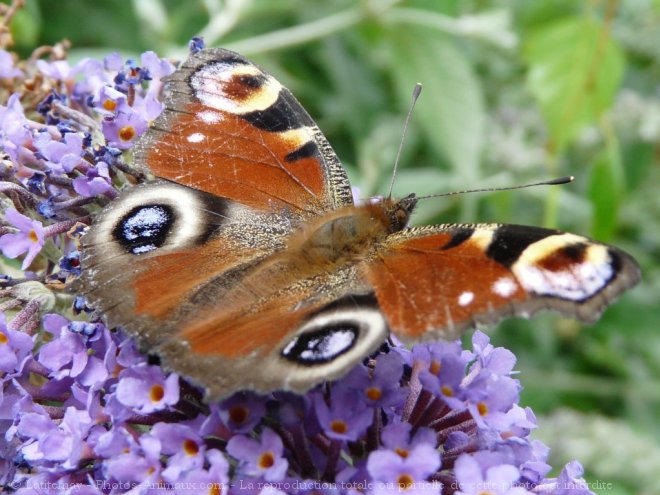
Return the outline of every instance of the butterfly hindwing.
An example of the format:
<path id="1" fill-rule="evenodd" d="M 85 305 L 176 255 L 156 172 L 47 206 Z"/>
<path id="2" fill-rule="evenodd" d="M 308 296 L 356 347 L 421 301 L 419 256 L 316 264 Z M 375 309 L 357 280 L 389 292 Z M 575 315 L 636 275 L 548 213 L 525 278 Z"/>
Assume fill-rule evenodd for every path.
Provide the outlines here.
<path id="1" fill-rule="evenodd" d="M 274 390 L 290 390 L 302 392 L 321 382 L 340 377 L 380 346 L 388 337 L 388 326 L 373 297 L 347 293 L 342 297 L 336 297 L 336 286 L 333 297 L 326 293 L 309 293 L 319 288 L 301 288 L 301 291 L 292 290 L 278 298 L 261 303 L 258 309 L 248 314 L 226 314 L 221 310 L 212 315 L 208 321 L 198 321 L 177 338 L 164 341 L 152 350 L 163 358 L 164 363 L 205 388 L 207 398 L 213 400 L 244 389 L 266 392 Z"/>

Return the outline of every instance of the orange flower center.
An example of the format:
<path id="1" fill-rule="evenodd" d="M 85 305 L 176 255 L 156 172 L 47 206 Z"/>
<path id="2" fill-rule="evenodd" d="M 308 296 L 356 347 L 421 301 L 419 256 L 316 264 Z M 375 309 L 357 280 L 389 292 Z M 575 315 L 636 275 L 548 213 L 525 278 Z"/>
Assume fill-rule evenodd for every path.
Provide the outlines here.
<path id="1" fill-rule="evenodd" d="M 119 137 L 124 141 L 131 141 L 136 135 L 136 131 L 134 127 L 129 125 L 121 128 L 118 132 Z"/>
<path id="2" fill-rule="evenodd" d="M 488 413 L 488 409 L 487 405 L 483 402 L 479 402 L 477 405 L 477 409 L 479 413 L 482 417 L 487 415 Z"/>
<path id="3" fill-rule="evenodd" d="M 261 469 L 267 469 L 273 466 L 275 461 L 275 459 L 273 453 L 269 451 L 268 451 L 261 454 L 258 461 L 258 464 Z"/>
<path id="4" fill-rule="evenodd" d="M 238 424 L 244 423 L 247 420 L 249 412 L 247 408 L 242 405 L 237 405 L 239 406 L 234 406 L 230 408 L 229 413 L 230 420 Z"/>
<path id="5" fill-rule="evenodd" d="M 0 332 L 0 344 L 7 344 L 9 340 L 7 336 L 4 333 Z"/>
<path id="6" fill-rule="evenodd" d="M 451 397 L 454 395 L 453 389 L 450 387 L 445 385 L 441 387 L 441 392 L 444 396 Z"/>
<path id="7" fill-rule="evenodd" d="M 330 425 L 332 431 L 339 434 L 343 434 L 347 432 L 348 428 L 348 426 L 345 421 L 341 420 L 333 420 Z"/>
<path id="8" fill-rule="evenodd" d="M 441 362 L 436 360 L 433 360 L 430 365 L 429 370 L 432 374 L 437 375 L 441 369 Z"/>
<path id="9" fill-rule="evenodd" d="M 165 392 L 163 386 L 159 384 L 156 384 L 151 387 L 150 393 L 150 397 L 151 401 L 155 403 L 160 401 L 164 398 Z"/>
<path id="10" fill-rule="evenodd" d="M 367 396 L 370 400 L 375 401 L 379 400 L 382 396 L 382 392 L 380 388 L 376 387 L 370 387 L 365 390 L 366 397 Z"/>
<path id="11" fill-rule="evenodd" d="M 108 99 L 104 101 L 102 105 L 104 109 L 109 111 L 113 111 L 116 109 L 117 105 L 117 103 L 115 101 Z"/>
<path id="12" fill-rule="evenodd" d="M 400 457 L 404 458 L 404 459 L 408 457 L 409 453 L 409 451 L 408 450 L 397 447 L 395 450 L 395 451 Z"/>
<path id="13" fill-rule="evenodd" d="M 186 454 L 190 456 L 194 456 L 198 454 L 199 452 L 199 447 L 197 443 L 190 439 L 186 439 L 183 443 L 183 449 Z"/>
<path id="14" fill-rule="evenodd" d="M 120 373 L 124 368 L 124 367 L 117 363 L 116 363 L 114 368 L 112 372 L 112 377 L 117 378 Z"/>
<path id="15" fill-rule="evenodd" d="M 211 483 L 213 484 L 209 487 L 208 494 L 209 495 L 221 495 L 222 491 L 222 485 L 219 483 Z"/>
<path id="16" fill-rule="evenodd" d="M 39 241 L 38 235 L 37 234 L 35 230 L 30 230 L 28 234 L 28 237 L 30 241 L 34 243 L 38 243 Z"/>
<path id="17" fill-rule="evenodd" d="M 397 479 L 397 483 L 400 490 L 407 490 L 413 487 L 414 481 L 414 480 L 411 475 L 407 474 L 401 474 Z"/>

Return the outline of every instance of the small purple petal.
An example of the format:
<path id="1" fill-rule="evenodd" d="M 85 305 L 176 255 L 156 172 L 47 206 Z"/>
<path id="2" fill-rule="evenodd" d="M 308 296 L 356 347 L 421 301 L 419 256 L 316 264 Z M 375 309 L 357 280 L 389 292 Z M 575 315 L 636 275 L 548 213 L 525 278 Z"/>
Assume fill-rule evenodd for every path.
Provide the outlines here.
<path id="1" fill-rule="evenodd" d="M 120 403 L 135 410 L 141 414 L 145 414 L 164 409 L 177 403 L 179 399 L 178 375 L 172 373 L 166 377 L 158 366 L 140 366 L 129 369 L 119 381 L 116 391 L 116 396 Z"/>
<path id="2" fill-rule="evenodd" d="M 19 69 L 14 66 L 14 61 L 12 55 L 4 49 L 0 49 L 0 78 L 8 78 L 23 77 L 23 72 Z"/>

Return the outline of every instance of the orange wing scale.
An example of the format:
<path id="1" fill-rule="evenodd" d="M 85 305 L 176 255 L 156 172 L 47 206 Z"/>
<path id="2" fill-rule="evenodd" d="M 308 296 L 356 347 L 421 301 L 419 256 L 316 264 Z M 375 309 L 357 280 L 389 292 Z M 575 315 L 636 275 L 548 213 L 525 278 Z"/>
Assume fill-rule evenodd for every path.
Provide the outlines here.
<path id="1" fill-rule="evenodd" d="M 468 241 L 451 250 L 441 250 L 452 238 L 451 233 L 438 233 L 422 237 L 407 238 L 390 247 L 372 263 L 364 267 L 365 274 L 373 286 L 381 308 L 386 315 L 392 331 L 402 338 L 418 339 L 426 332 L 439 329 L 451 329 L 455 326 L 462 326 L 476 315 L 485 314 L 514 301 L 523 301 L 527 296 L 507 268 L 485 256 L 483 250 L 476 242 Z M 497 280 L 506 285 L 506 292 L 494 290 Z"/>
<path id="2" fill-rule="evenodd" d="M 170 120 L 171 127 L 167 130 L 154 127 L 150 132 L 161 135 L 157 139 L 158 145 L 147 149 L 145 158 L 148 168 L 157 176 L 221 197 L 230 199 L 259 210 L 266 210 L 275 207 L 308 211 L 317 211 L 319 202 L 327 195 L 325 171 L 316 155 L 287 161 L 287 156 L 302 145 L 298 139 L 303 131 L 299 129 L 281 133 L 268 132 L 251 125 L 239 116 L 230 113 L 212 110 L 221 120 L 221 125 L 215 122 L 206 122 L 203 117 L 211 112 L 202 105 L 194 102 L 187 105 L 185 112 L 177 113 L 177 119 Z"/>
<path id="3" fill-rule="evenodd" d="M 303 311 L 290 311 L 295 303 L 300 300 L 300 294 L 292 293 L 267 302 L 256 312 L 249 314 L 240 314 L 225 312 L 220 308 L 217 312 L 213 312 L 183 329 L 181 335 L 190 343 L 192 351 L 204 355 L 216 355 L 228 358 L 238 358 L 254 353 L 265 354 L 270 352 L 282 343 L 287 335 L 298 326 L 310 309 Z"/>
<path id="4" fill-rule="evenodd" d="M 135 295 L 135 312 L 139 315 L 148 316 L 161 320 L 171 316 L 176 309 L 198 288 L 209 282 L 215 275 L 219 275 L 237 266 L 246 260 L 255 257 L 256 253 L 250 252 L 248 257 L 244 251 L 240 252 L 228 245 L 225 239 L 220 238 L 205 244 L 185 250 L 167 254 L 145 260 L 145 267 L 141 269 L 133 284 Z"/>

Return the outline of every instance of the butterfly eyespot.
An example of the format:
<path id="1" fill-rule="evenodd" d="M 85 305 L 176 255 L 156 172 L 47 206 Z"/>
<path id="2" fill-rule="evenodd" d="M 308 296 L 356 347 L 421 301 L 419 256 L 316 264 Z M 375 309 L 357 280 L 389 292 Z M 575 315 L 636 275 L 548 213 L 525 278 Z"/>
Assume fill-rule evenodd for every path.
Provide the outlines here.
<path id="1" fill-rule="evenodd" d="M 243 74 L 239 76 L 239 81 L 244 85 L 253 88 L 257 89 L 264 85 L 267 79 L 263 74 L 255 74 L 257 75 L 249 74 Z"/>
<path id="2" fill-rule="evenodd" d="M 292 340 L 282 351 L 282 356 L 291 361 L 302 364 L 319 364 L 328 362 L 343 354 L 352 348 L 358 337 L 358 328 L 346 322 L 338 326 L 325 327 L 318 330 L 303 334 Z"/>
<path id="3" fill-rule="evenodd" d="M 137 206 L 124 215 L 114 229 L 113 236 L 127 252 L 137 255 L 148 253 L 162 246 L 165 242 L 175 220 L 174 212 L 170 206 L 162 204 L 154 204 L 150 205 Z"/>

